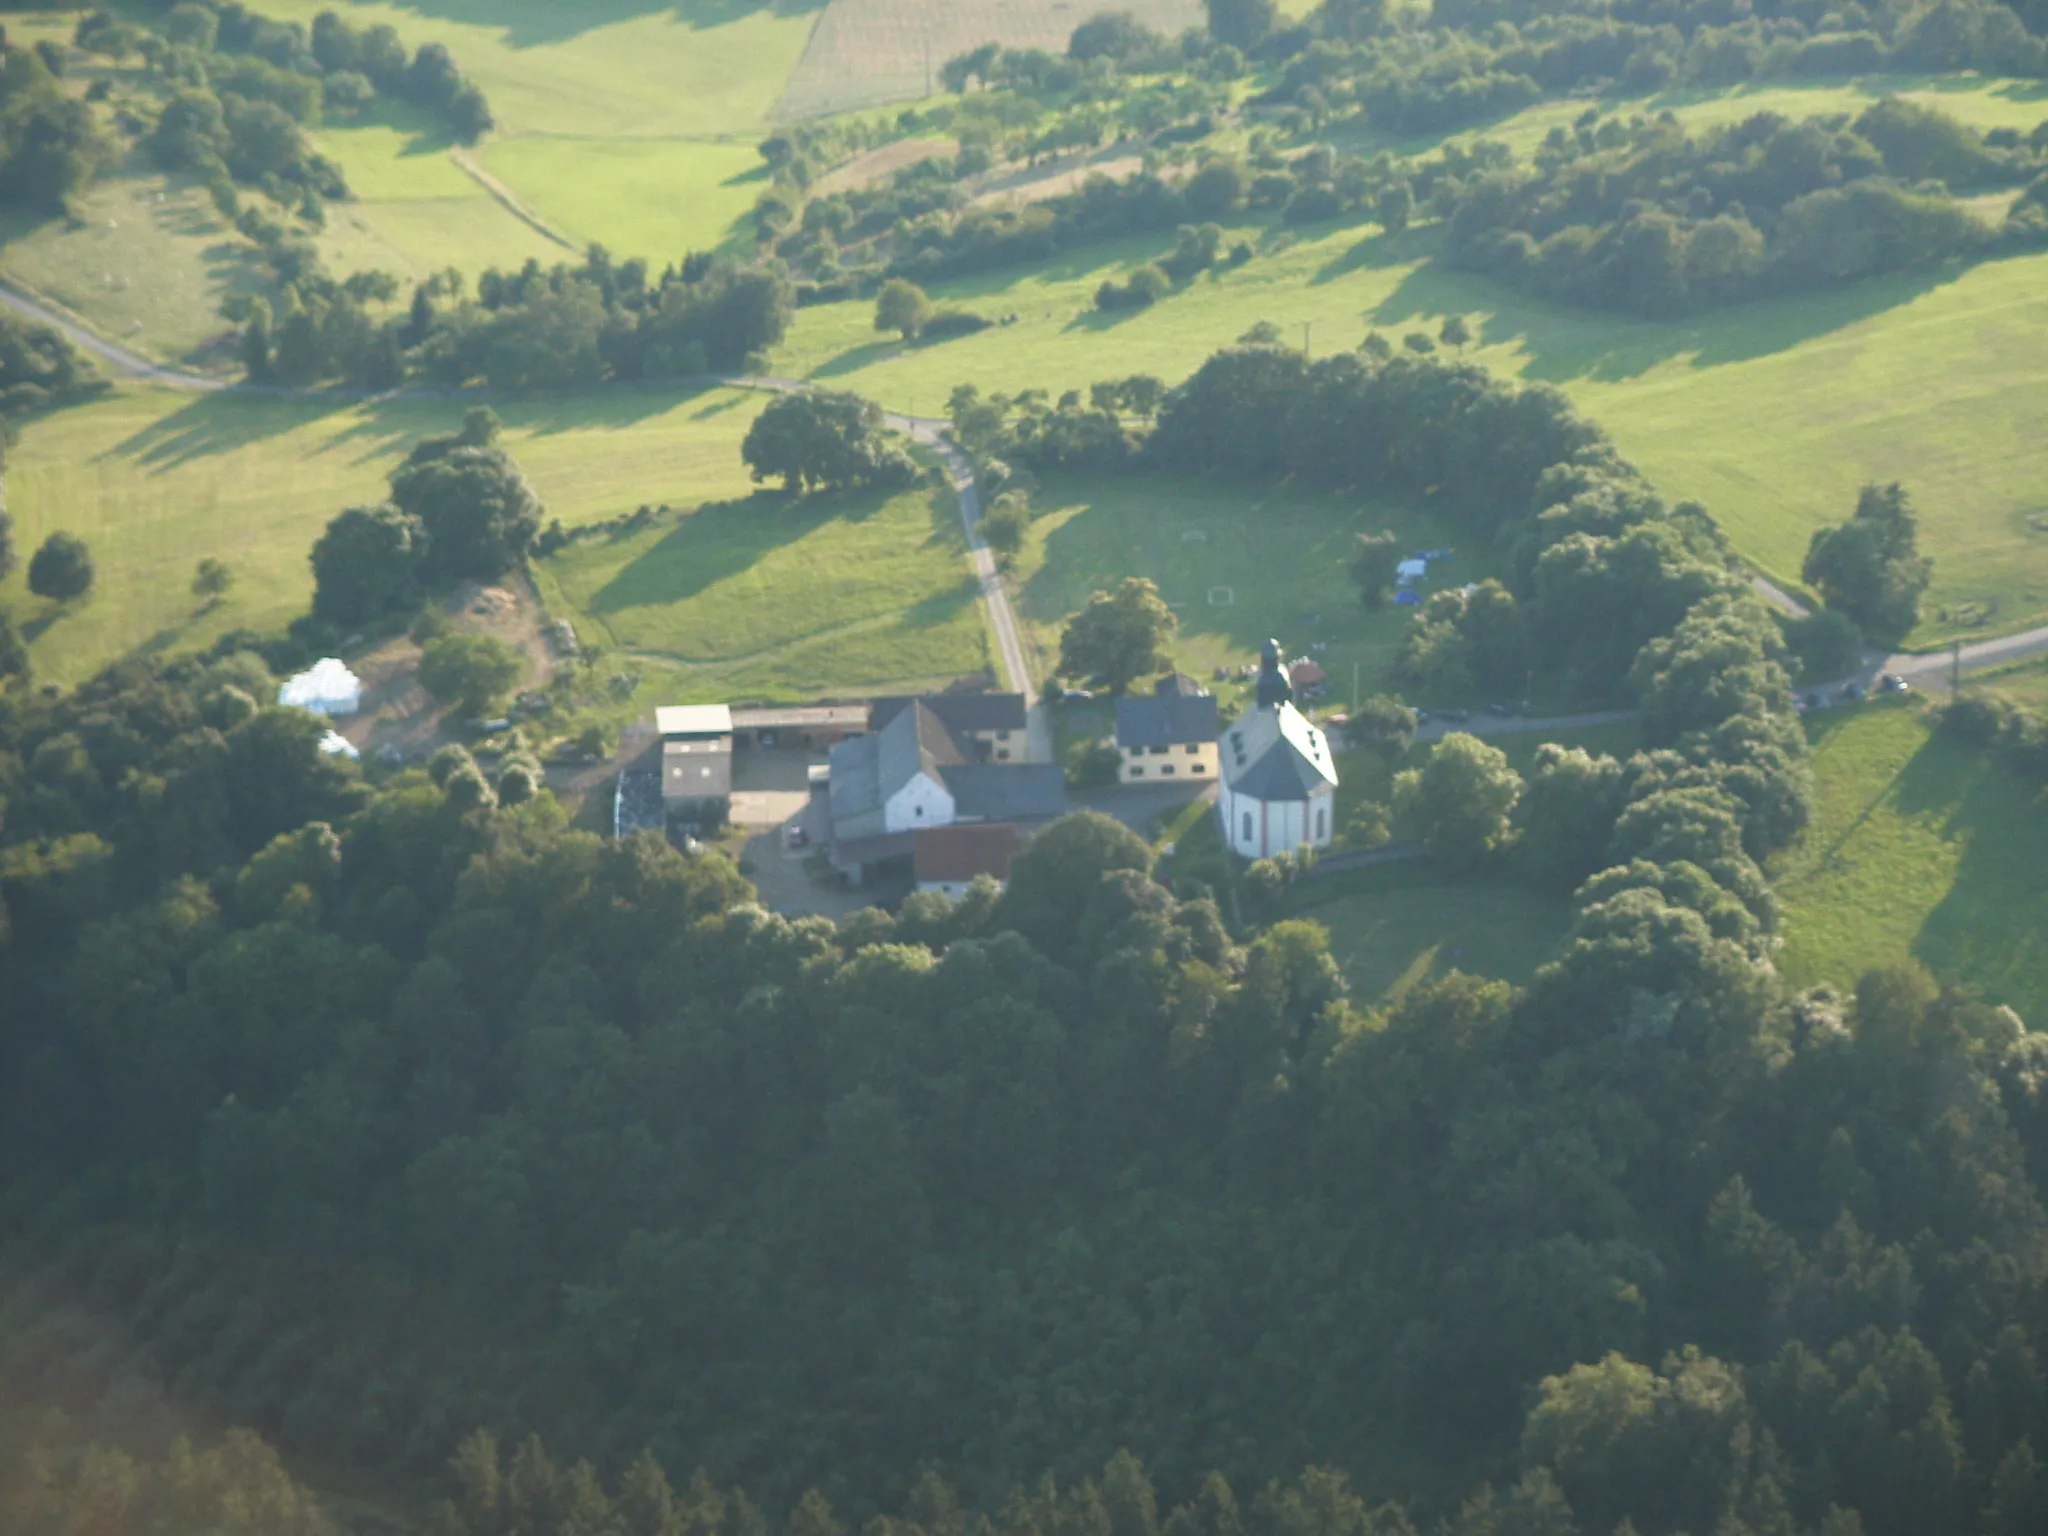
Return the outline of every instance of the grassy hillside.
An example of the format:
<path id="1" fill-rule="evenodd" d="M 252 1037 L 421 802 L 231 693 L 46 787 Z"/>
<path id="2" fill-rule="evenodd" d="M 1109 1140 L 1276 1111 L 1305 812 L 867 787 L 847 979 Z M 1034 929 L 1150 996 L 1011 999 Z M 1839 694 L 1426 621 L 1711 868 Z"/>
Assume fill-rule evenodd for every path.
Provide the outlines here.
<path id="1" fill-rule="evenodd" d="M 1978 751 L 1932 735 L 1916 709 L 1902 705 L 1807 717 L 1821 801 L 1816 824 L 1773 873 L 1785 910 L 1782 970 L 1798 986 L 1825 980 L 1846 985 L 1868 967 L 1915 960 L 1939 977 L 1965 980 L 2036 1021 L 2048 1010 L 2048 894 L 2039 873 L 2048 863 L 2048 811 L 2035 788 Z"/>
<path id="2" fill-rule="evenodd" d="M 204 189 L 135 165 L 100 180 L 77 200 L 75 220 L 59 221 L 17 207 L 0 212 L 0 271 L 85 318 L 102 334 L 162 361 L 202 365 L 227 363 L 232 330 L 218 313 L 221 300 L 236 292 L 271 292 L 274 286 L 259 251 L 221 221 Z"/>
<path id="3" fill-rule="evenodd" d="M 87 540 L 97 562 L 97 589 L 74 609 L 52 610 L 26 592 L 18 572 L 0 592 L 29 635 L 39 675 L 70 683 L 132 649 L 195 647 L 234 627 L 278 628 L 306 609 L 312 588 L 307 553 L 328 519 L 346 506 L 379 499 L 391 465 L 420 436 L 451 430 L 463 412 L 461 403 L 411 400 L 342 407 L 330 403 L 136 389 L 31 422 L 10 457 L 9 499 L 18 547 L 32 550 L 50 531 L 62 527 Z M 507 442 L 554 515 L 572 524 L 629 512 L 640 503 L 695 502 L 747 488 L 736 446 L 762 399 L 737 392 L 683 395 L 614 391 L 545 408 L 503 407 Z M 220 607 L 202 613 L 188 591 L 194 562 L 215 553 L 231 564 L 236 585 Z"/>
<path id="4" fill-rule="evenodd" d="M 662 518 L 635 533 L 580 540 L 538 566 L 539 582 L 553 612 L 572 619 L 582 637 L 625 650 L 648 671 L 643 703 L 741 698 L 792 699 L 917 687 L 985 668 L 987 651 L 977 586 L 968 572 L 956 504 L 948 491 L 927 488 L 897 495 L 816 496 L 793 501 L 768 493 Z"/>
<path id="5" fill-rule="evenodd" d="M 1951 634 L 2020 627 L 2048 616 L 2048 444 L 2034 428 L 2048 405 L 2048 375 L 2037 362 L 2048 345 L 2048 255 L 1882 279 L 1817 297 L 1767 301 L 1670 324 L 1593 315 L 1537 301 L 1425 264 L 1432 237 L 1426 228 L 1393 240 L 1373 229 L 1327 229 L 1253 231 L 1262 253 L 1237 270 L 1204 275 L 1149 310 L 1105 316 L 1091 306 L 1097 285 L 1164 251 L 1171 240 L 1134 240 L 1089 249 L 1030 271 L 940 285 L 942 298 L 1015 323 L 945 343 L 910 348 L 874 336 L 870 305 L 849 303 L 802 311 L 779 366 L 919 412 L 939 412 L 952 384 L 1059 390 L 1142 370 L 1174 381 L 1263 318 L 1319 354 L 1356 345 L 1371 326 L 1395 336 L 1466 313 L 1483 339 L 1472 355 L 1493 368 L 1558 384 L 1583 405 L 1672 498 L 1704 501 L 1752 561 L 1793 580 L 1813 529 L 1847 515 L 1863 482 L 1903 480 L 1917 500 L 1936 574 L 1916 643 L 1936 644 Z"/>

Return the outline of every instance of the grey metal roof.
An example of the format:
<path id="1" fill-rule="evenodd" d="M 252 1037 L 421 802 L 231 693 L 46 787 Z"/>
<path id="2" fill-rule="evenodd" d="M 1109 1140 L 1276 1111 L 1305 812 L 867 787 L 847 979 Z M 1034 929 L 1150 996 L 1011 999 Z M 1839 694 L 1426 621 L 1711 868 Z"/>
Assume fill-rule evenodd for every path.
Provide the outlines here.
<path id="1" fill-rule="evenodd" d="M 915 701 L 910 708 L 896 715 L 874 736 L 878 743 L 878 786 L 881 802 L 886 802 L 920 772 L 936 778 L 941 767 L 964 762 L 966 758 L 936 715 Z"/>
<path id="2" fill-rule="evenodd" d="M 954 798 L 956 819 L 1006 821 L 1050 819 L 1063 815 L 1066 809 L 1064 773 L 1058 764 L 975 763 L 950 766 L 942 770 L 944 782 Z"/>
<path id="3" fill-rule="evenodd" d="M 1214 741 L 1218 733 L 1218 713 L 1215 698 L 1206 695 L 1196 696 L 1176 693 L 1118 700 L 1116 707 L 1116 741 L 1126 749 Z"/>
<path id="4" fill-rule="evenodd" d="M 829 756 L 829 800 L 834 823 L 880 810 L 883 803 L 878 772 L 879 738 L 871 734 L 848 738 L 832 747 Z"/>
<path id="5" fill-rule="evenodd" d="M 729 737 L 712 740 L 665 742 L 662 757 L 662 793 L 666 799 L 703 799 L 729 797 L 732 791 L 732 753 Z"/>
<path id="6" fill-rule="evenodd" d="M 935 715 L 950 732 L 966 732 L 1022 730 L 1026 722 L 1025 702 L 1022 693 L 943 693 L 918 696 L 893 696 L 876 699 L 870 708 L 870 729 L 879 731 L 904 710 L 914 704 L 921 704 Z"/>

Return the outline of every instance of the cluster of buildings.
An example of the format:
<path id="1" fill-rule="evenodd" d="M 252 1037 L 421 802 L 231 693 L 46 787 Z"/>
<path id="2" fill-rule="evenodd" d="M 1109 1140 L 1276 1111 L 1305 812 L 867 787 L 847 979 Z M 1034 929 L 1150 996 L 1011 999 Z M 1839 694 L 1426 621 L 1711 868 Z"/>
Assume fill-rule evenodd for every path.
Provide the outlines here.
<path id="1" fill-rule="evenodd" d="M 732 796 L 735 749 L 823 749 L 827 760 L 809 768 L 811 822 L 833 867 L 855 885 L 909 876 L 919 888 L 959 894 L 981 874 L 1003 881 L 1022 842 L 1069 809 L 1064 771 L 1056 761 L 1032 759 L 1026 699 L 1019 693 L 947 693 L 789 707 L 671 706 L 656 710 L 661 806 L 671 819 L 723 821 Z M 1117 700 L 1114 732 L 1119 786 L 1217 786 L 1217 807 L 1227 845 L 1251 860 L 1332 842 L 1337 775 L 1329 741 L 1295 706 L 1296 685 L 1276 642 L 1268 641 L 1259 666 L 1254 703 L 1225 730 L 1213 695 L 1179 674 L 1162 680 L 1151 694 Z"/>

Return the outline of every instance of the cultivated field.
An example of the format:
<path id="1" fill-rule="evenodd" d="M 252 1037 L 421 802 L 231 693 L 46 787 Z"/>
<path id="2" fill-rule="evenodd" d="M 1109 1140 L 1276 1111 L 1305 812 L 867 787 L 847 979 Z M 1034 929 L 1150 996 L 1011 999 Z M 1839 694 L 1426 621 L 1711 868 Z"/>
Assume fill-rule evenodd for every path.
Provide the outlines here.
<path id="1" fill-rule="evenodd" d="M 951 58 L 988 42 L 1062 52 L 1072 31 L 1099 8 L 1076 0 L 830 0 L 773 114 L 779 120 L 801 120 L 883 103 L 921 98 L 938 90 L 938 71 Z M 1203 11 L 1197 0 L 1129 0 L 1113 7 L 1170 36 L 1202 23 Z"/>
<path id="2" fill-rule="evenodd" d="M 1867 968 L 1916 960 L 1942 979 L 1962 979 L 2035 1022 L 2048 1010 L 2048 892 L 2039 875 L 2048 862 L 2048 833 L 2036 787 L 1972 748 L 1934 737 L 1914 707 L 1901 704 L 1808 717 L 1821 803 L 1815 826 L 1773 871 L 1785 912 L 1781 969 L 1796 986 L 1824 980 L 1846 985 Z"/>
<path id="3" fill-rule="evenodd" d="M 8 488 L 18 547 L 32 550 L 52 529 L 65 528 L 86 540 L 98 566 L 95 591 L 72 609 L 54 610 L 26 593 L 18 572 L 0 590 L 28 635 L 39 676 L 68 684 L 131 650 L 198 647 L 233 627 L 276 631 L 308 608 L 312 590 L 307 553 L 327 520 L 344 507 L 380 499 L 388 470 L 419 437 L 453 429 L 464 410 L 462 403 L 410 400 L 364 405 L 125 389 L 106 399 L 30 422 L 10 456 Z M 736 390 L 689 395 L 622 390 L 546 407 L 502 406 L 508 444 L 554 515 L 572 525 L 630 512 L 641 503 L 689 504 L 747 488 L 736 445 L 763 400 Z M 219 553 L 234 570 L 235 586 L 220 606 L 203 612 L 188 591 L 195 560 Z"/>
<path id="4" fill-rule="evenodd" d="M 574 621 L 582 638 L 619 649 L 645 668 L 642 703 L 738 698 L 795 699 L 912 689 L 981 670 L 988 664 L 984 619 L 966 562 L 956 503 L 944 490 L 921 489 L 892 496 L 846 494 L 793 500 L 765 493 L 659 519 L 639 532 L 580 540 L 537 566 L 541 587 L 552 612 Z"/>

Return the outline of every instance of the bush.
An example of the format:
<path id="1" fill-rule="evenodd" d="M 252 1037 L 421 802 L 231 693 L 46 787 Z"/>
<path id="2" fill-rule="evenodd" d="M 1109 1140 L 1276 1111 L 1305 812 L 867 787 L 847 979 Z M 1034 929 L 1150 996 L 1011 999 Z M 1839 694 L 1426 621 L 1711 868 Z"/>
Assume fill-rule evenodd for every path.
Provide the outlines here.
<path id="1" fill-rule="evenodd" d="M 64 531 L 51 533 L 31 559 L 26 582 L 32 593 L 60 602 L 68 602 L 84 596 L 94 583 L 95 570 L 90 551 L 83 541 Z"/>
<path id="2" fill-rule="evenodd" d="M 1133 270 L 1122 285 L 1108 279 L 1099 287 L 1095 296 L 1096 308 L 1106 311 L 1136 310 L 1148 307 L 1171 291 L 1171 281 L 1166 272 L 1156 264 L 1147 264 Z"/>
<path id="3" fill-rule="evenodd" d="M 452 705 L 463 715 L 473 718 L 484 715 L 518 683 L 526 668 L 522 655 L 494 637 L 470 634 L 453 634 L 432 641 L 423 649 L 417 675 L 422 687 L 437 699 Z"/>
<path id="4" fill-rule="evenodd" d="M 993 322 L 982 316 L 958 309 L 942 309 L 935 313 L 926 321 L 920 334 L 920 339 L 928 342 L 944 340 L 975 333 L 990 328 Z"/>
<path id="5" fill-rule="evenodd" d="M 1322 221 L 1337 217 L 1342 210 L 1342 202 L 1335 189 L 1325 186 L 1304 187 L 1293 194 L 1285 205 L 1282 216 L 1287 224 L 1302 224 Z"/>

